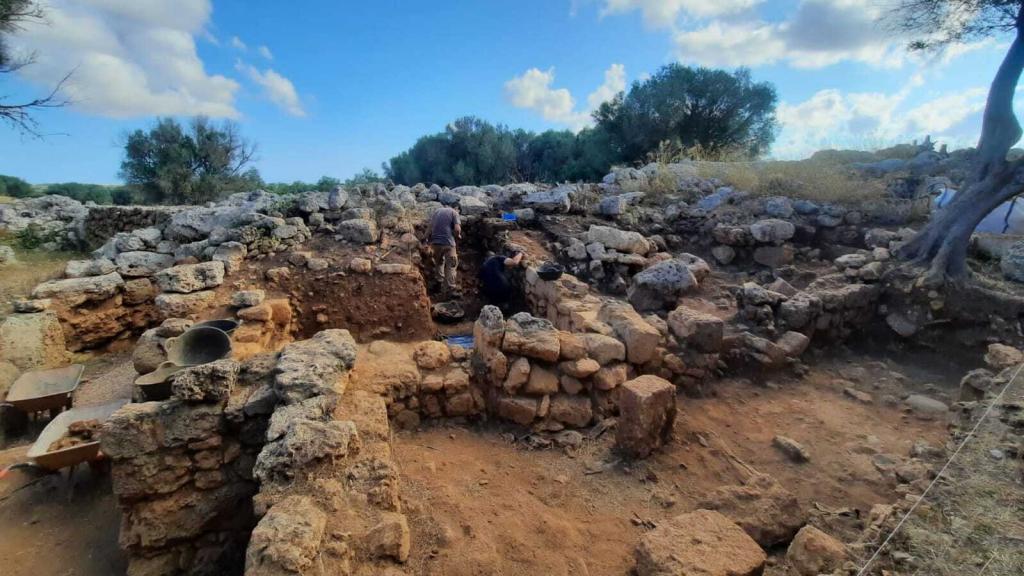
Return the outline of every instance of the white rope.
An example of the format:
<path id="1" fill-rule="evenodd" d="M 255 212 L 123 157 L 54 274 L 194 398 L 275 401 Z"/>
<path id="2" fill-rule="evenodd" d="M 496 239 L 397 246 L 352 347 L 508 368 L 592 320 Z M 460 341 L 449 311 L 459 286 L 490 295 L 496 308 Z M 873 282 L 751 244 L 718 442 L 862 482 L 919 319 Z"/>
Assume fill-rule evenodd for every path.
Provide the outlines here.
<path id="1" fill-rule="evenodd" d="M 858 572 L 856 576 L 863 576 L 872 563 L 876 560 L 881 551 L 885 548 L 907 520 L 912 514 L 943 475 L 950 465 L 977 431 L 993 409 L 1000 401 L 1005 393 L 1014 382 L 1024 366 L 1023 362 L 1008 382 L 986 409 L 970 432 L 966 436 L 935 477 L 882 543 Z"/>

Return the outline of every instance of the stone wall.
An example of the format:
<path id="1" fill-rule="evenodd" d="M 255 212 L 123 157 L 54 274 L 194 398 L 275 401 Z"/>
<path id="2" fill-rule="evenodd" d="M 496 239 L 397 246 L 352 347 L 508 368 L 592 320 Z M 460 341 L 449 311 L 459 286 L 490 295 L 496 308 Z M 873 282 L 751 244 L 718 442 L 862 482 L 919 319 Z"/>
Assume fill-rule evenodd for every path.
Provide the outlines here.
<path id="1" fill-rule="evenodd" d="M 393 561 L 403 562 L 409 554 L 409 528 L 401 509 L 398 473 L 391 454 L 385 399 L 369 393 L 347 393 L 347 379 L 356 357 L 355 343 L 345 330 L 327 330 L 308 340 L 289 344 L 281 352 L 257 355 L 243 361 L 228 359 L 187 369 L 174 376 L 170 400 L 127 405 L 116 413 L 103 427 L 101 446 L 112 462 L 114 489 L 124 514 L 120 542 L 130 556 L 129 575 L 222 574 L 321 574 L 377 573 Z"/>
<path id="2" fill-rule="evenodd" d="M 166 401 L 128 404 L 105 422 L 101 438 L 102 451 L 111 458 L 115 493 L 123 513 L 120 542 L 130 557 L 129 575 L 216 574 L 238 574 L 248 536 L 255 523 L 251 500 L 258 488 L 252 472 L 256 457 L 265 442 L 264 433 L 276 400 L 271 395 L 253 396 L 270 377 L 274 365 L 272 356 L 240 363 L 229 359 L 185 370 L 174 377 L 172 398 Z"/>
<path id="3" fill-rule="evenodd" d="M 189 208 L 187 207 L 149 206 L 90 206 L 82 224 L 81 237 L 83 244 L 82 248 L 91 249 L 97 248 L 118 233 L 131 231 L 144 228 L 163 228 L 170 220 L 173 215 Z"/>

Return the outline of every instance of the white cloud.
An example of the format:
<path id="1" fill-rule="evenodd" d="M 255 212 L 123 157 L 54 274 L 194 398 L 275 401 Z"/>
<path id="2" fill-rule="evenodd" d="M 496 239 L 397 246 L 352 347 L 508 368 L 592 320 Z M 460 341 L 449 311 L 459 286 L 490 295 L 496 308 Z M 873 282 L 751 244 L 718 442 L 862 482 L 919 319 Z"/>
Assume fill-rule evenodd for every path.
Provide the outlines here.
<path id="1" fill-rule="evenodd" d="M 235 68 L 244 74 L 252 81 L 262 87 L 266 97 L 289 114 L 298 117 L 304 117 L 306 114 L 294 85 L 291 81 L 277 72 L 268 68 L 262 72 L 253 66 L 238 61 Z"/>
<path id="2" fill-rule="evenodd" d="M 714 66 L 757 66 L 784 62 L 798 68 L 821 68 L 846 60 L 862 62 L 877 67 L 897 67 L 906 59 L 905 40 L 887 28 L 880 20 L 885 9 L 874 0 L 802 0 L 794 12 L 783 21 L 769 22 L 754 19 L 731 21 L 714 20 L 699 28 L 677 31 L 674 38 L 679 59 Z"/>
<path id="3" fill-rule="evenodd" d="M 984 87 L 975 87 L 957 93 L 945 94 L 915 107 L 908 111 L 905 118 L 908 125 L 922 132 L 933 132 L 942 133 L 955 126 L 971 115 L 984 110 L 988 89 Z"/>
<path id="4" fill-rule="evenodd" d="M 626 82 L 624 64 L 613 64 L 605 71 L 603 83 L 587 97 L 587 110 L 577 110 L 576 101 L 568 89 L 551 87 L 555 79 L 555 73 L 553 68 L 543 71 L 533 68 L 505 83 L 505 94 L 510 103 L 517 108 L 530 109 L 538 113 L 546 120 L 567 126 L 574 131 L 578 131 L 591 124 L 591 113 L 604 102 L 611 99 L 619 92 L 625 89 Z"/>
<path id="5" fill-rule="evenodd" d="M 585 126 L 587 121 L 586 113 L 575 112 L 575 101 L 568 89 L 553 89 L 551 86 L 554 81 L 554 68 L 544 71 L 534 68 L 506 82 L 505 91 L 507 97 L 514 107 L 532 109 L 548 121 L 567 125 L 574 130 L 578 130 Z"/>
<path id="6" fill-rule="evenodd" d="M 610 15 L 640 10 L 646 24 L 653 27 L 664 28 L 672 27 L 684 16 L 699 18 L 736 14 L 746 11 L 759 4 L 762 0 L 605 0 L 601 15 Z"/>
<path id="7" fill-rule="evenodd" d="M 612 99 L 620 92 L 624 91 L 626 87 L 626 77 L 625 66 L 622 64 L 613 64 L 605 71 L 604 78 L 604 83 L 588 96 L 588 111 L 596 110 L 603 103 Z"/>
<path id="8" fill-rule="evenodd" d="M 182 0 L 172 3 L 155 0 L 120 2 L 113 0 L 51 0 L 46 6 L 47 24 L 31 24 L 9 39 L 11 47 L 22 54 L 37 54 L 37 62 L 18 71 L 22 77 L 45 88 L 54 86 L 70 71 L 75 71 L 63 91 L 75 107 L 87 112 L 110 117 L 131 117 L 153 115 L 203 114 L 213 117 L 238 117 L 233 101 L 239 84 L 225 76 L 208 74 L 196 51 L 196 37 L 204 37 L 212 9 L 208 0 Z"/>
<path id="9" fill-rule="evenodd" d="M 780 158 L 802 158 L 820 149 L 831 147 L 865 149 L 918 139 L 930 134 L 934 140 L 957 146 L 972 145 L 981 128 L 977 120 L 984 107 L 987 88 L 973 87 L 961 91 L 932 95 L 922 101 L 919 94 L 915 104 L 910 104 L 916 91 L 923 83 L 921 76 L 915 75 L 896 93 L 846 93 L 833 89 L 821 90 L 805 101 L 797 104 L 781 103 L 776 113 L 782 130 L 773 148 L 773 155 Z"/>
<path id="10" fill-rule="evenodd" d="M 248 48 L 245 42 L 244 42 L 237 36 L 232 36 L 230 43 L 232 47 L 240 51 L 247 51 Z"/>
<path id="11" fill-rule="evenodd" d="M 264 45 L 260 45 L 257 50 L 260 55 L 264 58 L 268 60 L 273 60 L 273 55 L 269 48 Z"/>

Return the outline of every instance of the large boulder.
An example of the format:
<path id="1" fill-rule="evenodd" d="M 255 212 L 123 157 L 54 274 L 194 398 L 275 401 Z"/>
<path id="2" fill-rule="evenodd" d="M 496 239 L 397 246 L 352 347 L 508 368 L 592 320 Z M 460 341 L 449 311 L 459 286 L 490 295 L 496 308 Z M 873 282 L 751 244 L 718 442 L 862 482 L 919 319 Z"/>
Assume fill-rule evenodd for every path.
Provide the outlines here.
<path id="1" fill-rule="evenodd" d="M 816 576 L 820 574 L 830 573 L 837 568 L 841 567 L 847 556 L 845 547 L 841 542 L 811 525 L 807 525 L 798 532 L 786 552 L 786 558 L 791 567 L 801 576 Z"/>
<path id="2" fill-rule="evenodd" d="M 599 313 L 598 319 L 611 326 L 617 337 L 625 344 L 628 362 L 635 364 L 644 364 L 654 357 L 656 349 L 661 342 L 661 334 L 657 329 L 641 317 L 631 306 L 621 303 L 608 302 L 602 307 Z"/>
<path id="3" fill-rule="evenodd" d="M 587 243 L 600 243 L 607 248 L 614 249 L 621 252 L 644 255 L 650 251 L 650 245 L 644 236 L 636 232 L 621 230 L 613 227 L 593 225 L 589 228 L 587 235 Z"/>
<path id="4" fill-rule="evenodd" d="M 750 227 L 751 234 L 756 241 L 761 243 L 776 244 L 780 244 L 785 241 L 791 239 L 795 233 L 795 226 L 791 223 L 787 221 L 778 219 L 766 219 L 754 223 Z"/>
<path id="5" fill-rule="evenodd" d="M 158 295 L 155 300 L 155 304 L 158 311 L 163 318 L 186 318 L 197 314 L 212 306 L 216 300 L 216 293 L 211 290 L 206 290 L 187 294 L 167 293 Z"/>
<path id="6" fill-rule="evenodd" d="M 125 283 L 121 275 L 115 271 L 106 275 L 48 281 L 36 286 L 32 293 L 32 299 L 54 299 L 69 307 L 75 307 L 90 302 L 99 302 L 107 300 L 117 295 L 123 288 Z"/>
<path id="7" fill-rule="evenodd" d="M 657 528 L 643 535 L 635 552 L 637 576 L 757 576 L 763 573 L 767 555 L 740 527 L 718 512 L 705 510 L 697 510 L 660 523 Z"/>
<path id="8" fill-rule="evenodd" d="M 340 238 L 350 242 L 362 244 L 370 244 L 376 242 L 379 235 L 376 223 L 368 219 L 358 218 L 342 221 L 337 226 L 337 232 Z"/>
<path id="9" fill-rule="evenodd" d="M 256 213 L 272 209 L 276 203 L 280 202 L 280 196 L 262 191 L 233 194 L 216 206 L 191 208 L 174 214 L 164 231 L 164 238 L 177 242 L 191 242 L 207 238 L 215 229 L 230 229 L 237 226 L 250 223 Z"/>
<path id="10" fill-rule="evenodd" d="M 711 352 L 716 352 L 720 350 L 724 334 L 724 321 L 720 318 L 711 314 L 681 306 L 669 314 L 667 322 L 669 329 L 679 340 L 700 350 Z"/>
<path id="11" fill-rule="evenodd" d="M 650 311 L 666 308 L 674 308 L 680 296 L 697 288 L 701 280 L 710 274 L 710 269 L 706 262 L 696 256 L 684 253 L 671 260 L 661 262 L 635 275 L 627 295 L 629 301 L 638 311 Z"/>
<path id="12" fill-rule="evenodd" d="M 514 315 L 506 322 L 502 348 L 504 352 L 530 357 L 549 362 L 554 362 L 559 359 L 560 351 L 560 343 L 559 332 L 550 321 L 535 317 L 525 312 L 521 312 Z"/>
<path id="13" fill-rule="evenodd" d="M 720 512 L 735 522 L 762 547 L 767 548 L 790 541 L 800 528 L 805 524 L 807 517 L 795 496 L 783 487 L 771 476 L 760 474 L 750 477 L 743 485 L 722 487 L 715 490 L 706 496 L 698 507 Z"/>
<path id="14" fill-rule="evenodd" d="M 174 266 L 156 273 L 154 277 L 158 285 L 163 292 L 190 293 L 217 287 L 223 283 L 225 274 L 225 264 L 219 260 L 200 263 Z"/>
<path id="15" fill-rule="evenodd" d="M 354 423 L 350 421 L 337 421 L 323 422 L 304 419 L 294 419 L 289 422 L 285 433 L 280 439 L 266 444 L 257 458 L 253 471 L 253 476 L 262 483 L 286 483 L 294 479 L 297 473 L 312 463 L 330 458 L 342 458 L 358 451 L 360 444 L 360 439 Z"/>
<path id="16" fill-rule="evenodd" d="M 240 370 L 240 365 L 237 361 L 230 359 L 224 359 L 186 368 L 174 375 L 172 382 L 172 393 L 174 397 L 186 402 L 197 403 L 201 402 L 216 403 L 227 399 L 234 387 Z"/>
<path id="17" fill-rule="evenodd" d="M 99 258 L 91 260 L 73 260 L 68 262 L 65 268 L 65 278 L 76 278 L 106 275 L 115 272 L 116 266 L 112 261 L 106 258 Z"/>
<path id="18" fill-rule="evenodd" d="M 571 205 L 571 199 L 578 189 L 573 185 L 565 185 L 549 190 L 539 191 L 527 194 L 523 199 L 523 204 L 540 212 L 551 213 L 559 212 L 564 213 L 569 212 Z"/>
<path id="19" fill-rule="evenodd" d="M 312 567 L 320 553 L 320 549 L 327 523 L 327 516 L 309 497 L 292 495 L 275 504 L 260 521 L 252 532 L 246 554 L 245 574 L 252 576 L 278 576 L 284 574 L 299 574 Z"/>
<path id="20" fill-rule="evenodd" d="M 144 251 L 120 252 L 115 259 L 118 271 L 123 277 L 144 277 L 151 276 L 163 269 L 173 266 L 175 260 L 173 255 Z"/>
<path id="21" fill-rule="evenodd" d="M 276 369 L 275 388 L 282 401 L 287 404 L 298 402 L 317 395 L 340 393 L 344 393 L 345 383 L 343 378 L 356 362 L 356 344 L 350 333 L 346 330 L 333 329 L 319 332 L 313 338 L 289 344 L 281 353 Z"/>
<path id="22" fill-rule="evenodd" d="M 69 359 L 62 328 L 56 314 L 50 310 L 36 313 L 9 315 L 0 325 L 0 361 L 9 362 L 21 370 L 58 367 L 67 363 Z"/>

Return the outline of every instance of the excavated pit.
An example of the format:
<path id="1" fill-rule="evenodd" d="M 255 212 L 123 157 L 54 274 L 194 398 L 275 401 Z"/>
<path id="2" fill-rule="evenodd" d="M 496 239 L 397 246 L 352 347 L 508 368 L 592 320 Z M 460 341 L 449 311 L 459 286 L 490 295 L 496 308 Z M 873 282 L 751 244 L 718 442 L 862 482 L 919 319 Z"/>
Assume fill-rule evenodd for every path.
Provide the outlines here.
<path id="1" fill-rule="evenodd" d="M 714 267 L 695 289 L 658 310 L 633 310 L 620 290 L 640 271 L 690 251 L 707 257 L 709 245 L 689 247 L 681 238 L 650 240 L 651 253 L 604 261 L 568 251 L 585 227 L 558 215 L 530 230 L 496 220 L 465 219 L 459 271 L 465 322 L 439 325 L 430 315 L 431 305 L 445 298 L 410 227 L 362 246 L 320 233 L 290 248 L 256 255 L 216 293 L 217 303 L 197 317 L 250 316 L 239 330 L 247 339 L 232 394 L 218 397 L 220 373 L 205 373 L 165 406 L 134 405 L 118 418 L 110 450 L 123 519 L 121 537 L 137 573 L 269 573 L 298 557 L 304 572 L 442 574 L 623 574 L 632 570 L 637 542 L 682 513 L 711 506 L 727 510 L 772 558 L 765 575 L 790 576 L 784 558 L 793 527 L 810 522 L 846 542 L 856 542 L 873 508 L 920 492 L 948 439 L 947 423 L 963 419 L 961 377 L 984 364 L 979 327 L 921 321 L 915 339 L 893 336 L 891 311 L 903 311 L 909 297 L 886 293 L 881 282 L 810 255 L 811 241 L 799 247 L 797 264 L 772 271 L 749 264 L 755 245 L 740 247 L 737 262 Z M 616 436 L 626 417 L 620 407 L 627 381 L 657 375 L 673 393 L 671 439 L 659 438 L 649 459 L 628 456 Z M 63 570 L 88 549 L 60 537 L 60 505 L 38 497 L 0 524 L 0 555 L 8 557 L 3 542 L 40 553 L 43 569 Z M 477 273 L 489 252 L 506 253 L 512 243 L 527 249 L 529 266 L 511 273 L 517 296 L 500 320 L 480 299 Z M 101 481 L 76 511 L 83 521 L 110 527 L 111 498 L 101 498 Z M 603 279 L 566 276 L 554 283 L 537 279 L 536 267 L 549 259 L 586 271 L 601 269 Z M 800 517 L 772 515 L 744 522 L 744 514 L 781 494 L 798 504 Z M 757 503 L 737 507 L 720 493 L 750 483 Z M 265 289 L 267 305 L 234 304 L 238 290 Z M 475 352 L 443 344 L 444 336 L 476 335 Z M 912 396 L 924 396 L 948 408 L 940 415 L 919 412 Z M 42 536 L 27 543 L 16 527 L 39 522 Z M 103 569 L 89 562 L 86 576 L 122 570 L 121 557 Z M 815 246 L 834 257 L 863 246 L 859 237 L 850 247 Z M 19 553 L 11 565 L 16 575 L 37 568 Z M 525 383 L 506 378 L 513 364 L 529 367 Z M 806 293 L 815 301 L 780 298 L 775 289 Z M 83 539 L 109 555 L 114 543 Z M 757 483 L 761 473 L 776 479 L 771 489 Z M 1000 315 L 990 301 L 977 317 Z M 934 336 L 964 337 L 953 345 Z M 922 304 L 940 311 L 930 294 Z"/>

